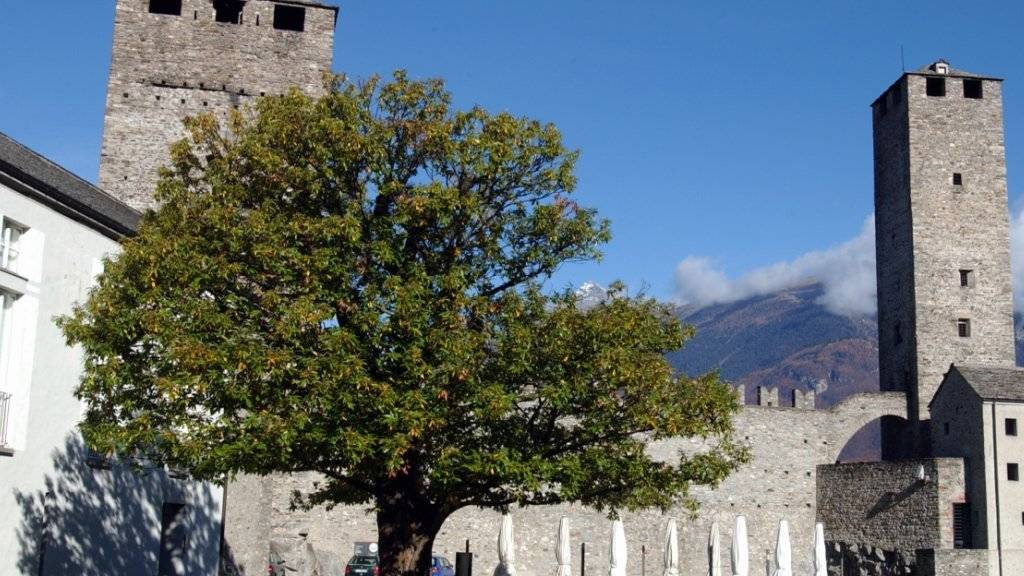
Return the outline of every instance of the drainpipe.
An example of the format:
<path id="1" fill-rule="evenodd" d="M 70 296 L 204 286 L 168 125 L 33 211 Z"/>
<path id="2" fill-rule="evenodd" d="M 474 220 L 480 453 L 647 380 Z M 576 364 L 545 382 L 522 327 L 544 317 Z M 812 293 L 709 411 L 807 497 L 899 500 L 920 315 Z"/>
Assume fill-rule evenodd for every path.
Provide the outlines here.
<path id="1" fill-rule="evenodd" d="M 1000 464 L 998 458 L 998 430 L 995 401 L 991 405 L 993 442 L 993 459 L 995 482 L 996 529 L 996 539 L 999 571 L 999 575 L 1003 576 L 1003 564 L 1001 534 L 1001 513 L 1000 490 Z"/>

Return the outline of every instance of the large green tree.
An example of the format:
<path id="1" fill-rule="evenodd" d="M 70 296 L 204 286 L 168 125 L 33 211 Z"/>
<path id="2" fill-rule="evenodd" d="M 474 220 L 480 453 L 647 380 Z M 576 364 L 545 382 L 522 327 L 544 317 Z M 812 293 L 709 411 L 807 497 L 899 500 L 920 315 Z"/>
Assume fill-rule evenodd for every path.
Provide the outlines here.
<path id="1" fill-rule="evenodd" d="M 564 262 L 599 258 L 599 246 L 609 239 L 608 224 L 572 199 L 576 153 L 566 149 L 556 127 L 505 113 L 455 109 L 441 81 L 412 81 L 400 72 L 391 81 L 350 82 L 335 78 L 321 98 L 295 93 L 260 100 L 221 125 L 211 115 L 188 120 L 189 137 L 174 146 L 156 191 L 161 208 L 145 215 L 137 235 L 109 260 L 87 302 L 61 321 L 69 342 L 84 349 L 86 369 L 77 393 L 89 406 L 83 429 L 93 447 L 110 453 L 139 455 L 190 469 L 199 478 L 216 479 L 239 472 L 259 474 L 317 471 L 325 478 L 307 504 L 370 503 L 377 514 L 382 570 L 386 576 L 428 575 L 432 542 L 446 518 L 461 508 L 580 502 L 606 511 L 691 504 L 690 485 L 718 483 L 744 458 L 731 437 L 731 416 L 737 408 L 733 393 L 713 375 L 694 378 L 674 375 L 664 356 L 692 336 L 661 304 L 618 288 L 598 305 L 583 306 L 571 292 L 545 291 L 545 281 Z M 709 449 L 663 463 L 648 456 L 644 443 L 674 436 L 707 437 Z"/>

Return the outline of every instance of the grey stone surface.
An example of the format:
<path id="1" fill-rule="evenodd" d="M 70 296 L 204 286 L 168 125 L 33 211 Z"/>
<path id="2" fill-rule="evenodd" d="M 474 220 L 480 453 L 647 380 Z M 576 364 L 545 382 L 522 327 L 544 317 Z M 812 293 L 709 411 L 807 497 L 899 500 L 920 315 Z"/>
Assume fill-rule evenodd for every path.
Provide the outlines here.
<path id="1" fill-rule="evenodd" d="M 830 410 L 814 410 L 788 407 L 746 406 L 734 421 L 740 439 L 750 445 L 753 460 L 714 489 L 699 487 L 692 491 L 702 505 L 694 519 L 677 509 L 670 514 L 680 518 L 682 573 L 695 574 L 707 571 L 706 542 L 711 523 L 718 520 L 722 532 L 723 558 L 728 556 L 734 516 L 746 514 L 750 533 L 753 566 L 763 566 L 774 546 L 778 521 L 785 519 L 790 522 L 798 570 L 810 570 L 809 550 L 812 546 L 815 517 L 816 466 L 834 461 L 849 438 L 864 425 L 884 415 L 904 416 L 906 403 L 903 394 L 865 394 L 852 397 Z M 238 572 L 253 575 L 265 569 L 265 559 L 272 545 L 278 549 L 299 551 L 301 542 L 308 542 L 317 550 L 348 556 L 355 542 L 376 540 L 375 518 L 362 506 L 346 506 L 308 511 L 290 511 L 292 493 L 307 491 L 318 477 L 310 473 L 262 479 L 272 494 L 268 504 L 236 493 L 252 494 L 252 480 L 228 487 L 228 542 L 238 562 Z M 514 512 L 517 541 L 517 566 L 523 575 L 540 575 L 553 570 L 555 537 L 559 517 L 568 516 L 572 524 L 573 550 L 577 555 L 581 541 L 587 543 L 588 572 L 606 570 L 610 523 L 600 514 L 575 506 L 531 508 Z M 494 511 L 463 509 L 445 523 L 434 550 L 453 558 L 468 538 L 477 556 L 474 563 L 476 573 L 490 573 L 496 564 L 496 541 L 500 516 Z M 628 538 L 630 573 L 640 574 L 643 546 L 648 550 L 647 569 L 650 574 L 659 570 L 663 531 L 668 516 L 654 510 L 624 515 Z M 686 439 L 651 445 L 652 455 L 669 459 L 679 451 L 700 450 L 702 443 Z M 269 540 L 257 542 L 252 538 L 265 524 L 270 526 Z M 302 562 L 297 552 L 289 552 L 290 563 Z M 777 392 L 765 390 L 762 398 L 777 397 Z"/>
<path id="2" fill-rule="evenodd" d="M 1015 390 L 1008 390 L 1015 377 L 1011 370 L 964 368 L 955 365 L 948 373 L 931 405 L 933 450 L 936 454 L 962 458 L 967 472 L 966 494 L 971 510 L 972 545 L 993 550 L 989 563 L 992 574 L 1024 574 L 1024 525 L 1021 520 L 1024 509 L 1024 485 L 1009 478 L 1007 467 L 1012 464 L 1020 465 L 1024 459 L 1024 438 L 1007 430 L 1007 420 L 1024 423 L 1024 403 L 1017 400 L 1005 400 L 1000 397 L 1017 395 Z M 986 378 L 991 379 L 986 383 L 979 383 Z"/>
<path id="3" fill-rule="evenodd" d="M 906 555 L 902 553 L 864 545 L 850 545 L 838 543 L 830 543 L 827 547 L 828 572 L 830 576 L 907 576 L 915 573 L 915 554 Z"/>
<path id="4" fill-rule="evenodd" d="M 989 552 L 985 550 L 944 550 L 919 550 L 916 555 L 916 570 L 913 576 L 975 576 L 989 574 L 990 569 Z"/>
<path id="5" fill-rule="evenodd" d="M 931 405 L 932 425 L 932 452 L 938 457 L 961 458 L 965 463 L 967 501 L 972 505 L 972 541 L 975 546 L 986 548 L 989 544 L 987 527 L 989 523 L 987 507 L 981 503 L 988 501 L 988 486 L 985 462 L 986 453 L 985 426 L 981 401 L 962 377 L 957 370 L 951 370 Z"/>
<path id="6" fill-rule="evenodd" d="M 899 552 L 908 557 L 913 557 L 915 550 L 929 548 L 953 548 L 952 504 L 966 501 L 962 459 L 950 458 L 867 463 L 851 463 L 819 466 L 817 472 L 817 500 L 819 521 L 825 524 L 827 541 Z M 922 466 L 927 479 L 923 481 L 917 477 Z"/>
<path id="7" fill-rule="evenodd" d="M 978 396 L 984 400 L 997 400 L 1024 401 L 1024 369 L 1012 367 L 958 365 L 952 367 L 951 370 L 957 372 Z"/>
<path id="8" fill-rule="evenodd" d="M 880 378 L 883 390 L 907 391 L 911 422 L 928 420 L 928 405 L 951 362 L 1013 367 L 1015 360 L 1009 256 L 1009 240 L 1001 81 L 982 79 L 983 99 L 965 98 L 962 77 L 915 73 L 902 76 L 874 105 L 876 239 L 879 319 Z M 909 452 L 901 448 L 903 430 L 884 429 L 887 455 Z M 930 77 L 945 80 L 946 96 L 927 96 L 926 83 Z M 909 453 L 919 452 L 927 446 L 926 428 L 918 427 Z M 958 335 L 958 319 L 970 319 L 970 337 Z M 972 270 L 970 286 L 961 287 L 959 270 Z M 962 185 L 954 185 L 954 174 L 962 174 Z"/>
<path id="9" fill-rule="evenodd" d="M 323 75 L 331 70 L 337 9 L 310 2 L 306 4 L 305 32 L 274 29 L 273 20 L 275 1 L 253 0 L 246 3 L 240 24 L 214 22 L 213 0 L 184 0 L 181 16 L 148 13 L 149 0 L 118 0 L 116 6 L 113 51 L 108 88 L 99 181 L 102 189 L 138 209 L 151 207 L 158 167 L 167 164 L 169 144 L 183 137 L 182 118 L 210 111 L 223 116 L 233 108 L 250 101 L 254 97 L 279 94 L 294 86 L 313 94 L 322 91 Z"/>

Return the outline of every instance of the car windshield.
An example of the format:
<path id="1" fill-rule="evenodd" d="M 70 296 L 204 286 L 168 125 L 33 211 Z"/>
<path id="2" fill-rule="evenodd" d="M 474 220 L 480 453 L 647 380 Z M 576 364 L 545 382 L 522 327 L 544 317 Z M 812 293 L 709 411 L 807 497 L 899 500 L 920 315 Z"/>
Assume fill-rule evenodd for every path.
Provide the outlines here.
<path id="1" fill-rule="evenodd" d="M 377 558 L 373 556 L 364 556 L 358 555 L 352 557 L 349 562 L 350 565 L 371 566 L 377 564 Z"/>

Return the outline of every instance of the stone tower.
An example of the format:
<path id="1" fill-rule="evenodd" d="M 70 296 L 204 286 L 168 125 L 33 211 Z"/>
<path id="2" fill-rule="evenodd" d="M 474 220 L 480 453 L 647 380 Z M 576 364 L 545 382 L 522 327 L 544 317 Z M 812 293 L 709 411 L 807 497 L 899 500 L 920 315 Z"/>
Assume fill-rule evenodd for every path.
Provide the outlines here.
<path id="1" fill-rule="evenodd" d="M 322 89 L 322 75 L 331 70 L 337 8 L 314 0 L 117 0 L 112 57 L 108 88 L 99 180 L 101 188 L 136 208 L 151 207 L 158 168 L 168 161 L 168 145 L 184 136 L 181 120 L 186 116 L 210 111 L 222 113 L 255 97 L 282 93 L 293 85 L 312 94 Z"/>
<path id="2" fill-rule="evenodd" d="M 1013 366 L 1015 358 L 1001 80 L 963 72 L 940 61 L 918 71 L 905 74 L 873 103 L 877 272 L 880 378 L 882 390 L 907 392 L 911 431 L 893 424 L 883 423 L 883 454 L 887 459 L 922 453 L 927 435 L 928 405 L 952 362 Z"/>

